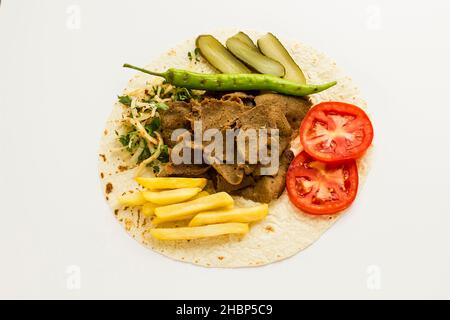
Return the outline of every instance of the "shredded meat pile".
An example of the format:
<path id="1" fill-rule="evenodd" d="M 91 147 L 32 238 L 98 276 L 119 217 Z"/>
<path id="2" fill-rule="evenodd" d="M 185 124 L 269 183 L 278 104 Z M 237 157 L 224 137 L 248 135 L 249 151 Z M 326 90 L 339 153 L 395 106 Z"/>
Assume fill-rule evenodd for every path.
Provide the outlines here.
<path id="1" fill-rule="evenodd" d="M 245 164 L 189 164 L 175 165 L 169 162 L 161 172 L 159 176 L 206 177 L 212 182 L 209 188 L 215 191 L 225 191 L 254 201 L 267 203 L 279 197 L 284 189 L 286 172 L 293 156 L 289 148 L 291 139 L 295 136 L 301 121 L 312 104 L 306 99 L 269 93 L 253 96 L 244 93 L 237 92 L 215 97 L 206 97 L 200 101 L 192 100 L 188 102 L 174 102 L 169 105 L 169 109 L 161 113 L 162 138 L 169 147 L 173 147 L 177 142 L 171 140 L 172 131 L 183 128 L 193 132 L 194 128 L 194 122 L 201 120 L 203 132 L 212 128 L 219 129 L 222 134 L 225 142 L 225 129 L 256 129 L 279 129 L 279 170 L 273 175 L 261 175 L 262 164 L 257 162 L 252 164 L 248 161 L 247 150 L 237 150 L 243 152 Z M 208 145 L 204 143 L 200 148 L 204 148 Z M 270 138 L 268 144 L 270 151 Z"/>

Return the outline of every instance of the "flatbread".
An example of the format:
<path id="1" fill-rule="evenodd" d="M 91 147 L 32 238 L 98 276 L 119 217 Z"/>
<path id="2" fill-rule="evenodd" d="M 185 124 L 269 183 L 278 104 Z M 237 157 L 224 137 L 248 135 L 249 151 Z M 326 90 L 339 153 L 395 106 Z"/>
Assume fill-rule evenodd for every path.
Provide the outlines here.
<path id="1" fill-rule="evenodd" d="M 117 203 L 118 196 L 130 190 L 141 190 L 134 181 L 135 169 L 128 169 L 119 155 L 111 149 L 119 147 L 115 133 L 122 108 L 120 104 L 116 102 L 101 139 L 99 166 L 101 181 L 106 199 L 116 218 L 124 227 L 128 234 L 145 246 L 170 258 L 207 267 L 246 267 L 261 266 L 287 258 L 308 247 L 320 237 L 342 214 L 330 216 L 314 216 L 303 213 L 291 204 L 285 191 L 280 198 L 269 204 L 269 215 L 261 222 L 252 224 L 249 233 L 243 237 L 234 235 L 187 241 L 162 241 L 152 238 L 147 231 L 152 227 L 150 218 L 145 218 L 138 208 L 124 208 Z M 305 73 L 308 83 L 322 83 L 337 80 L 338 84 L 334 87 L 309 97 L 314 104 L 324 101 L 335 100 L 355 104 L 366 110 L 366 103 L 359 95 L 358 90 L 350 78 L 343 75 L 334 62 L 323 54 L 308 46 L 299 42 L 281 39 L 291 55 Z M 188 59 L 188 53 L 195 49 L 195 37 L 173 48 L 148 65 L 146 68 L 157 71 L 164 71 L 171 67 L 207 73 L 216 72 L 202 59 L 197 63 Z M 129 81 L 125 93 L 141 87 L 148 83 L 157 83 L 162 80 L 139 72 Z M 368 155 L 358 161 L 360 180 L 364 180 L 368 167 Z M 211 33 L 224 43 L 227 38 L 235 34 L 239 30 L 229 30 Z M 237 206 L 250 206 L 255 204 L 251 201 L 237 197 L 235 198 Z M 292 142 L 292 148 L 296 154 L 301 148 L 298 138 Z M 255 32 L 246 32 L 254 40 L 264 34 Z"/>

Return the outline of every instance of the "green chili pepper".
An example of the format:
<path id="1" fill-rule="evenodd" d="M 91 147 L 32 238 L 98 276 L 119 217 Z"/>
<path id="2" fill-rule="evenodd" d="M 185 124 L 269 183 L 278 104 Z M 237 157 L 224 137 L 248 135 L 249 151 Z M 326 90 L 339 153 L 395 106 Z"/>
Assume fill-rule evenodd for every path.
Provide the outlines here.
<path id="1" fill-rule="evenodd" d="M 134 69 L 152 75 L 162 77 L 169 83 L 175 86 L 185 88 L 212 91 L 229 91 L 252 90 L 264 90 L 273 91 L 288 95 L 299 96 L 303 96 L 320 92 L 334 86 L 337 82 L 335 81 L 318 85 L 306 85 L 297 83 L 271 75 L 263 74 L 207 74 L 197 73 L 189 71 L 171 68 L 164 72 L 160 73 L 147 70 L 124 63 L 123 67 Z"/>

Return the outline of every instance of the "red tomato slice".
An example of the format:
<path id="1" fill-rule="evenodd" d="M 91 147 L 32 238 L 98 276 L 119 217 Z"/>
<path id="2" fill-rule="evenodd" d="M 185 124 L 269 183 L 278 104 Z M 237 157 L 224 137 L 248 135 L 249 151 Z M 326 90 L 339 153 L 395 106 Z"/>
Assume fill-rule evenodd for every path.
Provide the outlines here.
<path id="1" fill-rule="evenodd" d="M 300 129 L 300 139 L 305 151 L 310 155 L 318 160 L 329 162 L 360 158 L 371 144 L 373 139 L 373 127 L 368 117 L 364 111 L 358 107 L 350 104 L 339 102 L 323 102 L 311 108 L 303 120 Z"/>
<path id="2" fill-rule="evenodd" d="M 358 174 L 355 160 L 350 160 L 338 163 L 327 163 L 316 160 L 310 156 L 306 152 L 302 152 L 292 161 L 288 170 L 286 178 L 286 188 L 290 199 L 293 204 L 300 209 L 308 213 L 317 215 L 334 214 L 349 207 L 356 197 L 358 186 Z"/>

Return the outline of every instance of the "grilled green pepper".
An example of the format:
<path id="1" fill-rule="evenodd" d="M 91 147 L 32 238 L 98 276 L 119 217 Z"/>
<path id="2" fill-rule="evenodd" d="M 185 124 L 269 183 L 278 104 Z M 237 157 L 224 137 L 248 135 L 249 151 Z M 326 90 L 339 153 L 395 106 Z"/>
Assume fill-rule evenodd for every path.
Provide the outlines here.
<path id="1" fill-rule="evenodd" d="M 289 54 L 288 52 L 278 39 L 272 34 L 268 33 L 257 41 L 258 46 L 261 52 L 268 57 L 273 59 L 279 62 L 283 65 L 285 69 L 285 73 L 284 78 L 301 84 L 306 84 L 306 79 L 302 71 Z"/>
<path id="2" fill-rule="evenodd" d="M 191 89 L 214 91 L 230 91 L 253 90 L 264 90 L 273 91 L 287 95 L 302 96 L 317 93 L 327 89 L 335 85 L 336 81 L 331 82 L 319 85 L 304 85 L 274 76 L 265 74 L 205 74 L 192 72 L 184 70 L 176 69 L 171 68 L 164 72 L 154 72 L 127 64 L 123 64 L 124 67 L 134 69 L 152 75 L 162 77 L 169 83 L 175 86 Z"/>
<path id="3" fill-rule="evenodd" d="M 280 77 L 284 76 L 285 72 L 283 65 L 276 61 L 263 55 L 259 50 L 256 50 L 246 44 L 237 38 L 231 37 L 226 41 L 226 45 L 229 50 L 239 59 L 259 72 L 265 74 L 269 74 Z"/>
<path id="4" fill-rule="evenodd" d="M 210 64 L 223 73 L 251 73 L 251 70 L 249 69 L 229 52 L 217 39 L 210 35 L 199 35 L 196 40 L 196 46 L 199 50 L 201 54 Z"/>

